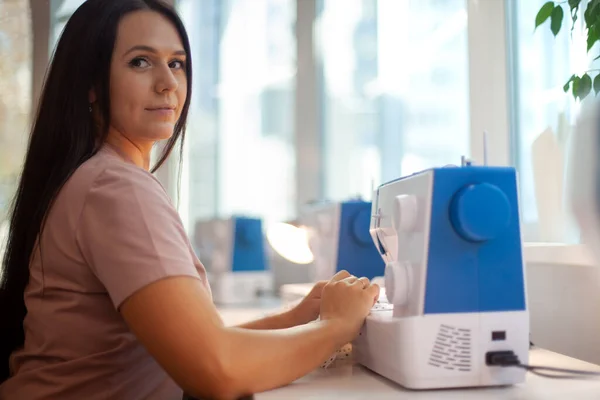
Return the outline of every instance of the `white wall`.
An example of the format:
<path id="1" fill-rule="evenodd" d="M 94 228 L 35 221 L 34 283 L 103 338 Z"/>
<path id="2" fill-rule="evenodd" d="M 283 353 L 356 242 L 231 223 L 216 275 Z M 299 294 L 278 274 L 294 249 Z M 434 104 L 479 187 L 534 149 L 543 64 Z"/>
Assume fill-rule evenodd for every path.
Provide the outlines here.
<path id="1" fill-rule="evenodd" d="M 531 340 L 536 346 L 600 365 L 600 269 L 594 262 L 591 255 L 583 245 L 570 246 L 562 245 L 528 245 L 525 250 L 528 297 L 531 321 Z"/>

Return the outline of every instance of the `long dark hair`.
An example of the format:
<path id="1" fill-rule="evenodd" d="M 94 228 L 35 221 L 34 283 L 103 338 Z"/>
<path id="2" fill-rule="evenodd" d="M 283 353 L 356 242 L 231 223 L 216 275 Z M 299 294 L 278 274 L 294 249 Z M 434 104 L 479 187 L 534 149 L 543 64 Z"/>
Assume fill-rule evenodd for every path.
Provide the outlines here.
<path id="1" fill-rule="evenodd" d="M 10 376 L 8 359 L 13 351 L 24 345 L 23 321 L 27 312 L 24 300 L 24 292 L 29 280 L 29 266 L 32 252 L 44 225 L 45 217 L 57 194 L 67 180 L 80 165 L 95 154 L 107 136 L 110 117 L 110 99 L 109 94 L 110 66 L 119 23 L 126 14 L 140 10 L 150 10 L 160 13 L 171 21 L 177 29 L 186 53 L 187 97 L 172 137 L 168 140 L 152 172 L 163 164 L 178 141 L 182 147 L 191 94 L 192 80 L 191 58 L 189 40 L 182 21 L 171 7 L 159 0 L 88 0 L 80 6 L 67 23 L 59 41 L 49 68 L 31 133 L 23 170 L 10 212 L 10 226 L 6 251 L 3 262 L 4 269 L 0 283 L 0 384 Z M 94 122 L 89 111 L 89 91 L 95 89 L 99 121 L 107 121 L 99 127 Z"/>

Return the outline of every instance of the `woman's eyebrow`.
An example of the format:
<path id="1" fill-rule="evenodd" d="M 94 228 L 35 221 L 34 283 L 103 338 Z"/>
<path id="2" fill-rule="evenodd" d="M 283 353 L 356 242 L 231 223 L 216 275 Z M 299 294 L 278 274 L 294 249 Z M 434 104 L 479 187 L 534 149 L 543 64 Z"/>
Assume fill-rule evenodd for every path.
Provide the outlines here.
<path id="1" fill-rule="evenodd" d="M 152 53 L 158 53 L 158 51 L 154 48 L 150 46 L 144 45 L 136 45 L 127 50 L 124 54 L 124 56 L 126 56 L 131 53 L 131 52 L 140 50 L 142 51 L 146 51 Z M 176 50 L 171 54 L 181 56 L 185 56 L 186 54 L 187 53 L 183 50 Z"/>

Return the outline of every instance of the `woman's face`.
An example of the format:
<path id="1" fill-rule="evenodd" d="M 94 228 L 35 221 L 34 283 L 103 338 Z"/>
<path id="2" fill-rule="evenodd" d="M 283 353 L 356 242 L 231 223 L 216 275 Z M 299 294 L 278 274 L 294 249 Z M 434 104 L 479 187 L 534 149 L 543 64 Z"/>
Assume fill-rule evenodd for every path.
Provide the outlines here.
<path id="1" fill-rule="evenodd" d="M 120 22 L 111 63 L 110 80 L 110 130 L 123 136 L 139 148 L 150 146 L 158 140 L 168 139 L 173 133 L 175 124 L 179 118 L 187 95 L 186 56 L 182 42 L 174 25 L 166 18 L 160 14 L 152 11 L 138 11 L 126 15 Z"/>

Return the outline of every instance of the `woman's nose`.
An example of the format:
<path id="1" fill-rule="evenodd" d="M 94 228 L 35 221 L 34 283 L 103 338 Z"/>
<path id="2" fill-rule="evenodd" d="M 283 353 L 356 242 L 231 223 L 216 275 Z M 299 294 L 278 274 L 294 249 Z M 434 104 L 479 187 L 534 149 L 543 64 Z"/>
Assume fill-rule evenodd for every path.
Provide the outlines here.
<path id="1" fill-rule="evenodd" d="M 178 87 L 178 82 L 172 70 L 167 66 L 163 66 L 158 70 L 156 78 L 155 89 L 158 93 L 168 92 L 175 91 Z"/>

